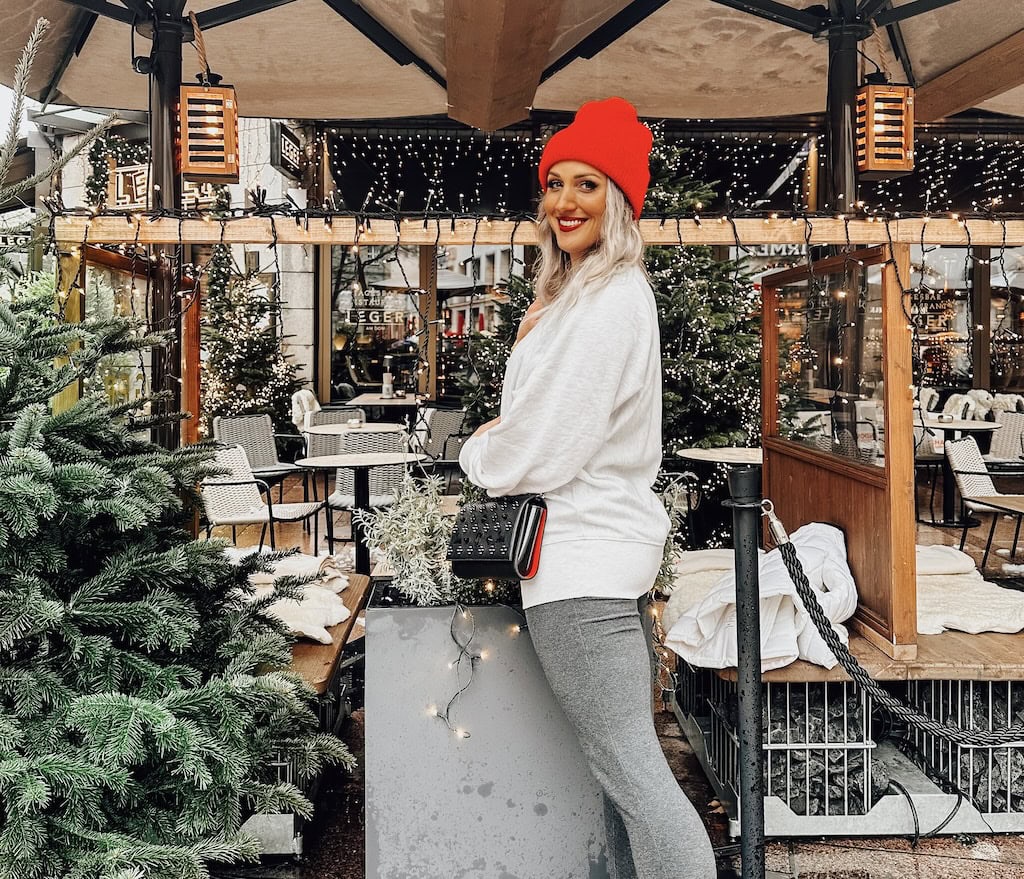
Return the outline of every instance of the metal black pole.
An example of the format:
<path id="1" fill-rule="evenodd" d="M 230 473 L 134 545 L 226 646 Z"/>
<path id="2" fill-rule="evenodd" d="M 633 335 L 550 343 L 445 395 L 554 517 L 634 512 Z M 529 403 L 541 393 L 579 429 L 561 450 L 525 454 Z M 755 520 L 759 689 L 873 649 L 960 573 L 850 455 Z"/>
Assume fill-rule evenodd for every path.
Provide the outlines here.
<path id="1" fill-rule="evenodd" d="M 154 208 L 178 209 L 181 203 L 181 178 L 175 163 L 177 112 L 182 73 L 183 13 L 186 0 L 153 0 L 152 69 L 150 76 L 150 141 L 152 160 L 151 184 Z M 181 346 L 180 306 L 177 272 L 182 264 L 182 247 L 163 247 L 157 251 L 152 288 L 152 323 L 155 329 L 169 331 L 171 338 L 161 351 L 154 351 L 151 384 L 153 392 L 169 391 L 172 397 L 159 405 L 159 413 L 180 412 L 181 390 L 180 376 Z M 177 447 L 180 437 L 179 424 L 175 423 L 153 429 L 153 440 L 168 448 Z"/>
<path id="2" fill-rule="evenodd" d="M 839 13 L 838 19 L 833 19 L 828 29 L 827 134 L 827 161 L 829 172 L 826 179 L 825 197 L 829 210 L 847 213 L 858 200 L 855 147 L 856 95 L 858 87 L 858 41 L 870 34 L 870 27 L 856 17 L 856 0 L 832 0 L 833 9 Z"/>
<path id="3" fill-rule="evenodd" d="M 758 563 L 761 480 L 761 468 L 748 467 L 731 469 L 728 477 L 733 510 L 733 534 L 735 550 L 739 713 L 738 726 L 740 773 L 740 814 L 742 879 L 765 879 L 764 828 L 764 778 L 762 700 Z"/>

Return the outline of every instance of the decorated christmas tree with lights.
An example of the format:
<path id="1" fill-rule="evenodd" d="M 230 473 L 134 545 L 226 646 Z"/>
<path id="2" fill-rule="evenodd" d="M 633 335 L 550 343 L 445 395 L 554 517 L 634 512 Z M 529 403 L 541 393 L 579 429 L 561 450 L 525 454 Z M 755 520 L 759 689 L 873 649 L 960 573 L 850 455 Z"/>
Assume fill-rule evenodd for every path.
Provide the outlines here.
<path id="1" fill-rule="evenodd" d="M 718 259 L 711 247 L 648 247 L 645 259 L 658 307 L 661 336 L 663 372 L 663 442 L 667 461 L 678 448 L 758 445 L 760 433 L 760 328 L 759 297 L 740 261 Z M 686 167 L 686 150 L 656 137 L 651 157 L 652 180 L 644 210 L 657 214 L 696 214 L 713 196 L 712 186 L 694 182 L 680 170 Z"/>
<path id="2" fill-rule="evenodd" d="M 473 331 L 467 338 L 465 358 L 466 367 L 458 374 L 457 382 L 462 394 L 462 403 L 467 412 L 466 425 L 473 428 L 497 416 L 499 411 L 501 390 L 506 364 L 514 344 L 519 324 L 534 297 L 532 285 L 521 276 L 511 275 L 504 291 L 505 295 L 498 301 L 496 326 L 492 332 Z"/>
<path id="3" fill-rule="evenodd" d="M 205 354 L 202 379 L 203 411 L 210 434 L 213 417 L 268 413 L 272 416 L 277 433 L 295 432 L 290 420 L 291 395 L 302 387 L 295 366 L 282 350 L 279 329 L 280 305 L 271 299 L 265 285 L 254 275 L 237 276 L 233 273 L 231 250 L 227 245 L 216 245 L 207 268 L 207 290 L 202 325 Z M 224 189 L 220 206 L 227 207 Z"/>
<path id="4" fill-rule="evenodd" d="M 53 285 L 47 290 L 35 279 L 7 280 L 11 293 L 0 300 L 0 592 L 0 874 L 7 879 L 187 879 L 209 876 L 209 865 L 256 859 L 260 844 L 240 828 L 251 812 L 312 811 L 299 787 L 278 781 L 275 764 L 288 759 L 305 778 L 331 763 L 350 763 L 351 757 L 338 740 L 318 732 L 312 689 L 284 670 L 290 659 L 290 641 L 279 623 L 263 615 L 267 601 L 253 602 L 247 574 L 265 561 L 257 557 L 236 568 L 223 556 L 223 542 L 193 541 L 182 524 L 192 518 L 181 502 L 207 473 L 212 451 L 201 445 L 170 452 L 138 437 L 149 424 L 140 403 L 114 408 L 94 395 L 71 402 L 60 393 L 91 377 L 104 358 L 154 343 L 129 319 L 115 315 L 76 323 L 64 321 Z"/>

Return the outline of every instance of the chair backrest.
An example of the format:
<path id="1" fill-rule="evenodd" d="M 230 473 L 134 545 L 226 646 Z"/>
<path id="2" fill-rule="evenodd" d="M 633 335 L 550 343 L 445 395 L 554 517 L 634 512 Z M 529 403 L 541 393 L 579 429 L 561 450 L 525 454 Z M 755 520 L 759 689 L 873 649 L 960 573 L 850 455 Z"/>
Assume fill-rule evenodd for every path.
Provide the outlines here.
<path id="1" fill-rule="evenodd" d="M 965 420 L 969 420 L 973 418 L 977 408 L 977 404 L 975 399 L 965 394 L 953 394 L 945 402 L 942 410 L 943 414 L 951 415 L 955 418 Z"/>
<path id="2" fill-rule="evenodd" d="M 355 417 L 365 422 L 365 411 L 358 407 L 340 407 L 328 409 L 320 409 L 308 416 L 308 426 L 312 426 L 324 424 L 344 424 Z M 307 457 L 316 457 L 337 454 L 344 449 L 340 436 L 335 435 L 329 435 L 307 434 Z"/>
<path id="3" fill-rule="evenodd" d="M 936 389 L 931 387 L 922 387 L 918 390 L 917 397 L 921 405 L 921 409 L 925 411 L 933 411 L 937 406 L 940 395 Z"/>
<path id="4" fill-rule="evenodd" d="M 944 445 L 945 453 L 955 477 L 958 489 L 963 498 L 999 495 L 988 472 L 976 441 L 971 435 L 957 440 L 947 440 Z"/>
<path id="5" fill-rule="evenodd" d="M 403 432 L 373 433 L 364 433 L 354 431 L 343 436 L 343 452 L 348 453 L 380 453 L 401 452 L 405 450 L 406 438 Z M 405 464 L 372 467 L 369 472 L 369 491 L 371 496 L 394 495 L 401 484 L 405 473 Z M 339 468 L 336 477 L 336 491 L 343 495 L 354 495 L 354 483 L 353 472 L 346 468 Z"/>
<path id="6" fill-rule="evenodd" d="M 278 458 L 272 419 L 268 414 L 236 416 L 218 416 L 213 419 L 213 433 L 216 440 L 227 445 L 236 445 L 244 448 L 248 461 L 248 465 L 255 470 L 277 466 L 281 463 Z"/>
<path id="7" fill-rule="evenodd" d="M 226 471 L 223 475 L 206 478 L 201 487 L 201 495 L 207 519 L 212 524 L 227 519 L 235 518 L 263 507 L 263 501 L 258 487 L 253 481 L 243 485 L 218 485 L 223 482 L 252 481 L 254 477 L 245 450 L 240 445 L 219 447 L 215 455 L 214 464 L 218 470 Z"/>
<path id="8" fill-rule="evenodd" d="M 308 424 L 307 416 L 322 409 L 319 402 L 311 390 L 307 389 L 301 389 L 293 394 L 291 398 L 291 419 L 296 428 L 300 430 Z"/>
<path id="9" fill-rule="evenodd" d="M 993 432 L 989 453 L 987 457 L 991 460 L 1003 460 L 1023 463 L 1020 458 L 1024 452 L 1024 413 L 997 410 L 995 414 L 997 423 L 1003 426 L 999 429 Z"/>
<path id="10" fill-rule="evenodd" d="M 913 427 L 914 443 L 914 456 L 916 461 L 920 462 L 932 460 L 941 461 L 943 453 L 937 451 L 937 446 L 941 448 L 941 432 L 915 423 Z"/>
<path id="11" fill-rule="evenodd" d="M 469 434 L 455 434 L 446 438 L 443 450 L 443 460 L 448 461 L 458 461 L 462 448 L 466 441 L 471 438 Z"/>
<path id="12" fill-rule="evenodd" d="M 428 423 L 427 434 L 423 442 L 423 453 L 434 459 L 441 458 L 444 454 L 445 443 L 448 438 L 461 432 L 467 413 L 461 409 L 453 409 L 430 407 L 435 409 Z"/>
<path id="13" fill-rule="evenodd" d="M 417 409 L 410 440 L 410 447 L 413 452 L 424 453 L 430 430 L 431 419 L 438 410 L 437 406 L 422 406 Z"/>

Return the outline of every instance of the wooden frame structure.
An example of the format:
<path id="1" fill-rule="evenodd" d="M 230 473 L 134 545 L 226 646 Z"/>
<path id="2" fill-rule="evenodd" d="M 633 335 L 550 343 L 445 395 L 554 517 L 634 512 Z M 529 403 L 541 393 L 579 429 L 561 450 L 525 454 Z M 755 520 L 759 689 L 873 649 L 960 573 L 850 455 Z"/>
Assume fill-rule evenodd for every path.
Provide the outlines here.
<path id="1" fill-rule="evenodd" d="M 313 216 L 250 217 L 227 219 L 223 223 L 212 217 L 204 219 L 149 218 L 141 215 L 91 217 L 82 213 L 57 217 L 54 228 L 56 240 L 73 246 L 83 243 L 160 245 L 193 244 L 290 244 L 313 245 L 481 245 L 536 244 L 536 232 L 533 220 L 492 220 L 445 216 L 366 219 L 343 215 L 320 218 Z M 694 217 L 640 220 L 640 226 L 646 245 L 716 245 L 795 244 L 848 246 L 853 243 L 864 246 L 900 243 L 957 246 L 1016 246 L 1024 244 L 1024 219 L 962 218 L 954 214 L 929 217 L 866 218 L 810 216 L 760 218 Z"/>
<path id="2" fill-rule="evenodd" d="M 764 458 L 762 489 L 784 515 L 789 531 L 815 520 L 838 524 L 846 533 L 848 560 L 858 586 L 859 602 L 853 626 L 869 641 L 893 659 L 915 659 L 917 641 L 913 438 L 911 390 L 911 335 L 902 306 L 903 291 L 897 278 L 909 278 L 910 267 L 909 245 L 894 245 L 892 262 L 885 246 L 820 260 L 812 264 L 778 272 L 762 279 L 762 443 Z M 778 411 L 779 389 L 779 291 L 784 287 L 841 272 L 852 263 L 855 275 L 882 264 L 882 326 L 885 438 L 884 468 L 856 462 L 780 436 Z M 846 298 L 846 307 L 856 316 L 857 304 L 853 296 Z"/>
<path id="3" fill-rule="evenodd" d="M 899 279 L 909 280 L 911 244 L 993 247 L 1024 245 L 1024 218 L 959 218 L 955 216 L 876 219 L 816 216 L 769 219 L 700 217 L 641 220 L 645 243 L 662 246 L 784 244 L 849 246 L 852 241 L 875 249 L 857 258 L 883 264 L 883 360 L 885 373 L 886 467 L 877 473 L 805 448 L 796 449 L 777 437 L 771 414 L 765 413 L 765 489 L 790 529 L 817 518 L 846 526 L 848 550 L 863 596 L 854 627 L 878 650 L 895 661 L 913 661 L 916 655 L 916 580 L 914 538 L 910 340 Z M 366 218 L 242 217 L 227 220 L 68 215 L 55 218 L 54 231 L 61 250 L 71 250 L 86 243 L 154 245 L 236 243 L 324 245 L 401 244 L 421 246 L 422 265 L 428 265 L 435 247 L 473 244 L 530 244 L 536 241 L 534 222 L 443 217 Z M 764 370 L 762 400 L 776 399 L 771 332 L 765 334 L 764 356 L 773 368 Z M 772 276 L 766 288 L 766 315 L 773 309 L 772 289 L 807 274 L 807 266 Z M 185 363 L 198 363 L 198 339 L 185 346 Z M 818 272 L 828 269 L 827 260 L 814 268 Z M 196 372 L 185 370 L 186 380 Z"/>

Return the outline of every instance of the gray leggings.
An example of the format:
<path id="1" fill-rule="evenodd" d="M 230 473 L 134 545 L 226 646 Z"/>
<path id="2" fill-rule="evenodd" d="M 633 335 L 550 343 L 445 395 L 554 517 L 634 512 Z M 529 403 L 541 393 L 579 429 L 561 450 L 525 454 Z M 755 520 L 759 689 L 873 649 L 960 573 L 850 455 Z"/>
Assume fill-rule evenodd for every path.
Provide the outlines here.
<path id="1" fill-rule="evenodd" d="M 640 613 L 647 600 L 579 598 L 538 605 L 525 610 L 529 632 L 548 682 L 576 732 L 591 771 L 602 787 L 611 876 L 615 879 L 715 879 L 715 859 L 704 825 L 672 774 L 658 739 L 651 711 L 651 654 Z"/>

